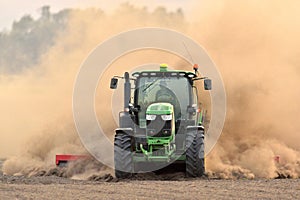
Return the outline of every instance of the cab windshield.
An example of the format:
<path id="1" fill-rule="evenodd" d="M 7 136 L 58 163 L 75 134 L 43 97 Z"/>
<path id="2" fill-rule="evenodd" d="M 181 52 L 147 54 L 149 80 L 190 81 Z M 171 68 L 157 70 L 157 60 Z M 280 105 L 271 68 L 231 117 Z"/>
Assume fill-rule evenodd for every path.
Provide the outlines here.
<path id="1" fill-rule="evenodd" d="M 141 124 L 145 119 L 145 113 L 148 106 L 153 103 L 164 102 L 171 103 L 174 107 L 174 113 L 176 119 L 181 118 L 186 118 L 186 111 L 189 104 L 190 106 L 190 98 L 189 100 L 191 89 L 191 85 L 186 77 L 140 77 L 137 83 L 137 95 L 136 102 L 140 106 L 139 119 Z"/>

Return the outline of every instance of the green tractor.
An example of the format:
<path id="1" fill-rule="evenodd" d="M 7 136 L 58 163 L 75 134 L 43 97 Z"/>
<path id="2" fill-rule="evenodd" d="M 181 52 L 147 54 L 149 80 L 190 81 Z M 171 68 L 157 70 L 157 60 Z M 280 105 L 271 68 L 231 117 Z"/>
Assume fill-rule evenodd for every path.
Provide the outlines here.
<path id="1" fill-rule="evenodd" d="M 183 165 L 187 176 L 190 177 L 201 177 L 205 172 L 204 133 L 205 133 L 203 111 L 198 110 L 198 100 L 197 89 L 194 84 L 198 80 L 204 79 L 204 90 L 211 90 L 211 80 L 205 77 L 198 77 L 197 67 L 194 67 L 195 72 L 190 72 L 174 70 L 168 70 L 167 64 L 162 64 L 159 71 L 146 71 L 136 72 L 130 77 L 128 72 L 125 72 L 124 77 L 115 76 L 111 79 L 110 88 L 117 89 L 118 78 L 125 79 L 124 88 L 124 111 L 119 113 L 119 128 L 115 129 L 114 148 L 114 152 L 115 174 L 117 178 L 127 178 L 139 172 L 155 171 L 166 167 L 171 164 L 177 163 Z M 134 82 L 134 88 L 130 86 Z"/>

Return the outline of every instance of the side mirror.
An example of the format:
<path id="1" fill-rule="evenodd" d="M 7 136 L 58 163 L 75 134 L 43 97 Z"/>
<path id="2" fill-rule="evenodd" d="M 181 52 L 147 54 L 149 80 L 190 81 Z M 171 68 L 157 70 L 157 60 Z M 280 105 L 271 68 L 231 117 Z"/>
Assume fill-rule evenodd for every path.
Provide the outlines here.
<path id="1" fill-rule="evenodd" d="M 116 78 L 112 78 L 110 84 L 110 89 L 116 89 L 118 84 L 118 79 Z"/>
<path id="2" fill-rule="evenodd" d="M 204 89 L 207 90 L 211 90 L 212 88 L 212 83 L 211 79 L 205 79 L 204 82 Z"/>

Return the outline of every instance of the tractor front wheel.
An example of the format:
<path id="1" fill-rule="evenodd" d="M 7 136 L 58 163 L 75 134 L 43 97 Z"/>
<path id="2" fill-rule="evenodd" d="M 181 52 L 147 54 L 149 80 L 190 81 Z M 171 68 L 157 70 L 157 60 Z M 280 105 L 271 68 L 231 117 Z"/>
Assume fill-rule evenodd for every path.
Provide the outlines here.
<path id="1" fill-rule="evenodd" d="M 200 177 L 204 175 L 205 171 L 204 149 L 204 132 L 205 131 L 202 130 L 198 131 L 192 131 L 187 133 L 186 138 L 186 173 L 187 177 Z"/>
<path id="2" fill-rule="evenodd" d="M 133 167 L 133 163 L 131 147 L 131 138 L 129 135 L 123 134 L 117 134 L 115 135 L 114 144 L 114 155 L 115 171 L 115 175 L 116 177 L 121 179 L 125 178 L 129 178 L 132 174 Z"/>

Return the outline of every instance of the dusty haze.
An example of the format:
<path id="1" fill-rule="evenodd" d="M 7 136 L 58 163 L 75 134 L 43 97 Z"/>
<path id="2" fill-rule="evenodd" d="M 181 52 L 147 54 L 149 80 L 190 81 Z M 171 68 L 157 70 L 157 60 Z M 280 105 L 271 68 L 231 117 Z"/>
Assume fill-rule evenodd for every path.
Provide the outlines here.
<path id="1" fill-rule="evenodd" d="M 57 38 L 56 45 L 45 54 L 41 64 L 20 75 L 10 76 L 1 76 L 0 82 L 1 96 L 1 125 L 0 157 L 9 157 L 3 168 L 7 174 L 26 173 L 36 169 L 54 167 L 54 154 L 61 153 L 79 153 L 84 152 L 77 137 L 72 119 L 72 91 L 74 82 L 81 63 L 98 43 L 117 33 L 139 27 L 154 26 L 175 29 L 190 36 L 205 48 L 217 65 L 223 77 L 228 100 L 226 122 L 221 138 L 212 152 L 208 155 L 206 164 L 209 175 L 225 178 L 245 177 L 249 178 L 260 177 L 273 178 L 279 175 L 296 178 L 300 176 L 300 147 L 298 143 L 300 139 L 299 108 L 300 82 L 299 57 L 300 51 L 299 47 L 300 19 L 297 9 L 300 5 L 297 0 L 281 1 L 267 1 L 251 0 L 242 2 L 218 0 L 195 5 L 193 22 L 186 22 L 180 12 L 167 14 L 162 7 L 151 13 L 145 10 L 128 5 L 122 6 L 112 15 L 95 9 L 85 10 L 75 10 L 71 13 L 67 31 Z M 128 67 L 140 65 L 146 62 L 166 62 L 174 66 L 184 62 L 175 56 L 150 51 L 137 53 L 120 59 L 112 65 L 109 74 L 116 68 L 120 74 Z M 106 104 L 96 95 L 96 108 L 100 120 Z M 103 79 L 100 83 L 109 98 L 112 92 L 108 90 L 108 81 Z M 111 120 L 107 120 L 106 132 L 112 133 L 115 125 Z M 273 160 L 276 155 L 280 156 L 279 164 Z M 118 67 L 120 63 L 124 64 L 121 71 Z M 154 61 L 150 60 L 152 54 L 156 57 Z"/>

